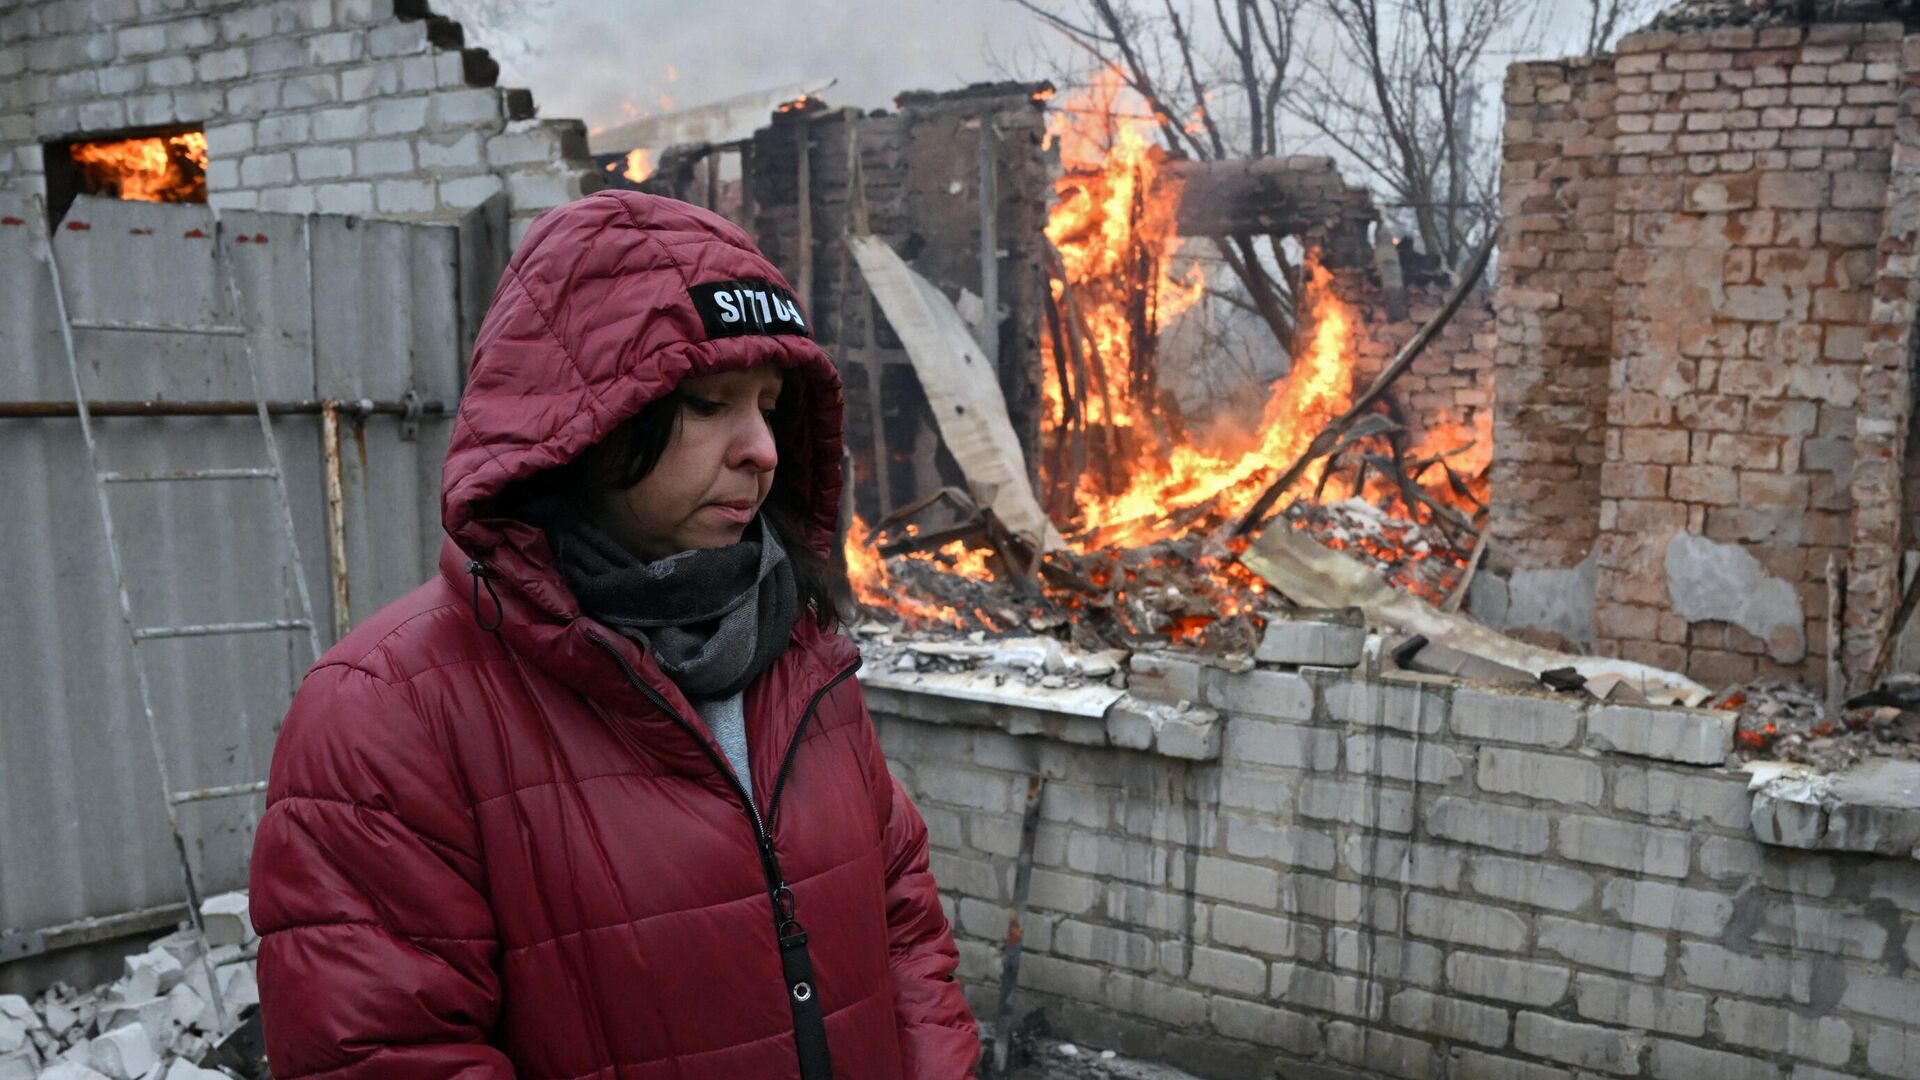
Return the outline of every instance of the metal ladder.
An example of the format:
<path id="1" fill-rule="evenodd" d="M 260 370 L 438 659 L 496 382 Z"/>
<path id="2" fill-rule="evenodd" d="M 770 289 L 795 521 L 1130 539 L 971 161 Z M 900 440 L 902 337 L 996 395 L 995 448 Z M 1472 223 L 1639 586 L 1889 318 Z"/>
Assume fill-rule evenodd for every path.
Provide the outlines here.
<path id="1" fill-rule="evenodd" d="M 225 292 L 233 325 L 172 325 L 71 319 L 68 311 L 49 217 L 42 197 L 34 197 L 40 227 L 35 235 L 44 247 L 67 363 L 107 544 L 122 621 L 127 632 L 140 703 L 165 804 L 166 818 L 179 862 L 189 917 L 196 935 L 220 1036 L 229 1028 L 223 996 L 211 958 L 199 895 L 178 810 L 187 803 L 257 794 L 267 789 L 264 780 L 177 791 L 173 787 L 142 650 L 143 643 L 165 639 L 305 630 L 314 660 L 322 654 L 321 641 L 299 552 L 285 476 L 263 393 L 251 338 L 238 321 L 241 309 L 237 282 L 225 251 L 223 222 L 215 209 L 212 235 L 215 276 Z M 288 556 L 284 569 L 295 583 L 297 617 L 200 624 L 141 626 L 135 622 L 108 490 L 115 484 L 246 481 L 271 480 Z M 264 467 L 138 471 L 103 471 L 88 398 L 84 388 L 74 335 L 76 330 L 240 338 L 267 463 Z"/>

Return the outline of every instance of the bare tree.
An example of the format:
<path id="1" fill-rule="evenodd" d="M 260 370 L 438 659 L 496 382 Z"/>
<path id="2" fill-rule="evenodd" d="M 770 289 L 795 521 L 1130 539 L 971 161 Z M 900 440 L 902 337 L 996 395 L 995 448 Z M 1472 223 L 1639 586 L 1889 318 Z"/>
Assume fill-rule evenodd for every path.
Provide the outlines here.
<path id="1" fill-rule="evenodd" d="M 1480 69 L 1494 40 L 1529 44 L 1539 0 L 1316 0 L 1333 46 L 1321 55 L 1303 55 L 1302 76 L 1283 104 L 1367 173 L 1395 216 L 1408 225 L 1427 254 L 1457 267 L 1494 221 L 1498 154 L 1479 122 L 1488 78 Z"/>
<path id="2" fill-rule="evenodd" d="M 1588 12 L 1583 55 L 1595 56 L 1610 48 L 1616 37 L 1630 26 L 1647 17 L 1655 9 L 1655 0 L 1588 0 Z"/>

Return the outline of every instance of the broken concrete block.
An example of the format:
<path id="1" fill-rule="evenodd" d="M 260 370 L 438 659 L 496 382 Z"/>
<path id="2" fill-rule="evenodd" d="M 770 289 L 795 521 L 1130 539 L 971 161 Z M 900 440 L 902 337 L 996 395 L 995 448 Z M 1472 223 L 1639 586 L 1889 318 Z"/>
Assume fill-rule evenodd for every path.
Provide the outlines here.
<path id="1" fill-rule="evenodd" d="M 1834 803 L 1829 809 L 1829 825 L 1826 846 L 1840 850 L 1867 852 L 1901 856 L 1920 848 L 1920 762 L 1885 760 L 1866 761 L 1835 777 L 1829 790 Z"/>
<path id="2" fill-rule="evenodd" d="M 1600 705 L 1588 712 L 1587 744 L 1594 748 L 1677 762 L 1706 765 L 1721 765 L 1731 750 L 1736 717 L 1733 712 L 1615 705 Z"/>
<path id="3" fill-rule="evenodd" d="M 1146 750 L 1152 748 L 1154 729 L 1147 703 L 1128 695 L 1115 702 L 1105 717 L 1108 739 L 1113 746 L 1136 750 Z"/>
<path id="4" fill-rule="evenodd" d="M 1189 760 L 1204 761 L 1216 760 L 1220 757 L 1222 724 L 1218 713 L 1212 709 L 1193 709 L 1169 718 L 1157 731 L 1155 747 L 1161 755 Z"/>
<path id="5" fill-rule="evenodd" d="M 248 898 L 245 893 L 235 892 L 209 898 L 202 903 L 201 912 L 209 947 L 241 946 L 256 936 L 249 917 Z"/>
<path id="6" fill-rule="evenodd" d="M 72 1044 L 58 1055 L 59 1061 L 85 1066 L 90 1054 L 91 1044 L 91 1039 L 83 1035 L 78 1035 Z"/>
<path id="7" fill-rule="evenodd" d="M 112 1080 L 95 1070 L 77 1062 L 63 1060 L 52 1064 L 39 1074 L 38 1080 Z"/>
<path id="8" fill-rule="evenodd" d="M 176 1033 L 170 1019 L 171 1007 L 167 998 L 159 997 L 130 1002 L 113 1003 L 103 1009 L 100 1022 L 101 1030 L 108 1031 L 128 1026 L 139 1026 L 149 1037 L 151 1046 L 156 1056 L 164 1054 Z"/>
<path id="9" fill-rule="evenodd" d="M 1800 786 L 1770 784 L 1754 794 L 1751 815 L 1751 824 L 1755 835 L 1761 842 L 1778 846 L 1811 849 L 1820 847 L 1827 829 L 1827 814 L 1822 802 L 1822 791 Z"/>
<path id="10" fill-rule="evenodd" d="M 41 1060 L 36 1050 L 31 1046 L 8 1053 L 0 1053 L 0 1080 L 36 1080 L 40 1073 Z"/>
<path id="11" fill-rule="evenodd" d="M 167 1042 L 170 1047 L 178 1034 L 190 1028 L 212 1032 L 216 1027 L 216 1017 L 208 1000 L 196 992 L 192 986 L 184 983 L 174 987 L 165 998 L 166 1009 Z"/>
<path id="12" fill-rule="evenodd" d="M 125 985 L 121 1000 L 143 1000 L 161 996 L 179 983 L 184 974 L 181 962 L 166 950 L 156 947 L 145 952 L 124 958 L 125 977 L 119 985 Z"/>
<path id="13" fill-rule="evenodd" d="M 29 1032 L 42 1026 L 39 1019 L 27 1001 L 22 997 L 15 995 L 0 996 L 0 1055 L 12 1054 L 27 1046 Z"/>
<path id="14" fill-rule="evenodd" d="M 230 1016 L 247 1007 L 259 1004 L 260 1000 L 255 968 L 249 964 L 232 964 L 218 969 L 223 1002 Z"/>
<path id="15" fill-rule="evenodd" d="M 1361 662 L 1367 632 L 1364 624 L 1355 619 L 1331 617 L 1275 619 L 1268 622 L 1254 656 L 1257 662 L 1295 666 L 1308 665 L 1341 668 L 1354 668 Z"/>
<path id="16" fill-rule="evenodd" d="M 154 949 L 163 950 L 173 957 L 183 969 L 189 968 L 201 953 L 198 933 L 188 926 L 158 940 L 150 947 L 150 951 Z"/>
<path id="17" fill-rule="evenodd" d="M 184 1059 L 178 1059 L 173 1062 L 164 1075 L 163 1080 L 231 1080 L 225 1073 L 202 1068 Z"/>
<path id="18" fill-rule="evenodd" d="M 44 1004 L 43 1011 L 46 1029 L 57 1038 L 63 1038 L 78 1022 L 78 1013 L 66 1003 L 49 998 Z"/>
<path id="19" fill-rule="evenodd" d="M 1137 695 L 1163 701 L 1198 700 L 1201 695 L 1202 668 L 1196 661 L 1160 653 L 1135 652 L 1130 659 L 1129 687 Z"/>
<path id="20" fill-rule="evenodd" d="M 93 1039 L 90 1047 L 88 1063 L 91 1068 L 114 1080 L 139 1080 L 161 1063 L 159 1054 L 154 1050 L 149 1032 L 140 1023 L 131 1023 L 112 1029 Z"/>
<path id="21" fill-rule="evenodd" d="M 1109 707 L 1105 721 L 1108 744 L 1131 749 L 1152 750 L 1163 755 L 1191 760 L 1215 760 L 1219 757 L 1222 726 L 1219 713 L 1211 709 L 1196 707 L 1185 701 L 1170 704 L 1141 698 L 1128 694 Z"/>

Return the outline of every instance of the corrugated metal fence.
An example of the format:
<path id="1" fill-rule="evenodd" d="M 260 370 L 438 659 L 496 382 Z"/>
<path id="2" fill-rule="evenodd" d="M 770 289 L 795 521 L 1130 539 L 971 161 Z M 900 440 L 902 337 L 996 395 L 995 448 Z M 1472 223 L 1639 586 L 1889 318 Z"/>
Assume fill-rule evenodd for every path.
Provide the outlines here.
<path id="1" fill-rule="evenodd" d="M 250 399 L 242 341 L 251 342 L 268 400 L 419 398 L 454 408 L 471 338 L 505 254 L 503 215 L 493 206 L 458 226 L 227 212 L 219 235 L 239 290 L 237 313 L 214 266 L 214 220 L 206 207 L 80 199 L 55 230 L 54 244 L 73 320 L 246 327 L 246 339 L 82 329 L 75 337 L 89 400 L 193 402 Z M 133 681 L 80 427 L 73 417 L 0 420 L 0 936 L 179 902 L 180 880 Z M 292 595 L 271 493 L 261 483 L 118 484 L 111 493 L 136 621 L 146 625 L 289 617 Z M 264 779 L 276 730 L 294 685 L 311 662 L 304 632 L 157 641 L 143 646 L 176 790 Z M 433 574 L 441 535 L 436 494 L 449 420 L 428 414 L 414 427 L 395 415 L 341 421 L 345 548 L 353 617 L 361 617 Z M 0 204 L 0 402 L 68 402 L 73 396 L 34 208 Z M 96 418 L 103 469 L 136 470 L 258 466 L 266 462 L 253 416 Z M 320 417 L 293 414 L 274 420 L 316 619 L 330 643 L 334 619 Z M 196 873 L 209 893 L 243 885 L 259 796 L 183 806 Z M 86 965 L 0 956 L 0 991 L 85 972 Z"/>

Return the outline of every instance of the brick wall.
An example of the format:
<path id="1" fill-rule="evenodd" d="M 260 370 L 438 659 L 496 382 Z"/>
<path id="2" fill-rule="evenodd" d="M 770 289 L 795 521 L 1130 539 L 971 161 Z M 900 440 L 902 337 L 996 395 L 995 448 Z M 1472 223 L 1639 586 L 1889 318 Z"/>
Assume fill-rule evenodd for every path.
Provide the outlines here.
<path id="1" fill-rule="evenodd" d="M 1473 448 L 1453 462 L 1473 473 L 1472 462 L 1486 462 L 1494 437 L 1493 384 L 1497 337 L 1493 310 L 1484 293 L 1471 294 L 1441 331 L 1385 395 L 1390 409 L 1407 428 L 1409 449 L 1452 450 L 1473 439 Z M 1429 282 L 1407 286 L 1402 300 L 1392 302 L 1372 269 L 1362 274 L 1336 273 L 1336 293 L 1357 313 L 1352 388 L 1356 395 L 1366 388 L 1438 310 L 1451 290 L 1451 282 Z M 1437 474 L 1426 478 L 1437 483 Z"/>
<path id="2" fill-rule="evenodd" d="M 1768 677 L 1823 683 L 1826 669 L 1829 560 L 1850 571 L 1844 611 L 1848 676 L 1859 680 L 1890 620 L 1904 535 L 1913 248 L 1911 164 L 1893 153 L 1906 71 L 1901 25 L 1827 22 L 1809 27 L 1735 28 L 1629 35 L 1614 57 L 1512 68 L 1502 193 L 1505 206 L 1494 533 L 1508 551 L 1492 564 L 1500 572 L 1571 566 L 1591 542 L 1597 568 L 1592 621 L 1594 649 L 1678 670 L 1715 685 Z M 1683 597 L 1710 591 L 1700 563 L 1672 559 L 1675 536 L 1699 537 L 1716 573 L 1738 566 L 1739 589 L 1771 590 L 1765 617 L 1741 618 L 1737 602 L 1688 605 Z"/>
<path id="3" fill-rule="evenodd" d="M 1725 682 L 1769 676 L 1816 677 L 1824 666 L 1826 557 L 1844 555 L 1850 541 L 1849 471 L 1882 205 L 1889 171 L 1900 26 L 1888 24 L 1639 35 L 1624 42 L 1617 60 L 1617 158 L 1614 407 L 1603 477 L 1601 575 L 1595 615 L 1599 649 Z M 1740 544 L 1773 574 L 1794 585 L 1807 616 L 1804 648 L 1781 648 L 1727 623 L 1687 623 L 1669 612 L 1661 545 L 1678 530 Z"/>
<path id="4" fill-rule="evenodd" d="M 1614 259 L 1612 65 L 1608 58 L 1589 62 L 1516 64 L 1508 70 L 1502 170 L 1502 251 L 1495 307 L 1499 314 L 1494 374 L 1495 406 L 1489 565 L 1498 570 L 1572 567 L 1588 557 L 1598 536 L 1611 339 Z"/>
<path id="5" fill-rule="evenodd" d="M 208 200 L 222 208 L 357 214 L 424 220 L 456 219 L 500 192 L 509 197 L 517 233 L 537 213 L 597 187 L 580 122 L 536 119 L 530 93 L 494 87 L 497 68 L 481 49 L 467 48 L 458 23 L 430 15 L 423 0 L 50 0 L 13 6 L 0 20 L 0 189 L 37 192 L 44 188 L 44 143 L 151 128 L 204 125 L 209 143 Z"/>
<path id="6" fill-rule="evenodd" d="M 1435 679 L 1373 681 L 1326 669 L 1232 671 L 1151 655 L 1135 658 L 1134 692 L 1177 696 L 1218 713 L 1224 739 L 1183 741 L 1191 760 L 1120 748 L 1114 721 L 1051 717 L 1032 707 L 966 705 L 869 682 L 868 695 L 893 767 L 928 819 L 934 872 L 956 927 L 970 999 L 991 1018 L 1028 775 L 1046 775 L 1025 930 L 1021 1009 L 1044 1008 L 1055 1035 L 1219 1077 L 1547 1079 L 1560 1076 L 1920 1078 L 1920 934 L 1920 865 L 1910 859 L 1791 851 L 1756 840 L 1744 775 L 1720 766 L 1732 732 L 1725 714 L 1578 705 L 1569 699 L 1493 693 Z"/>

